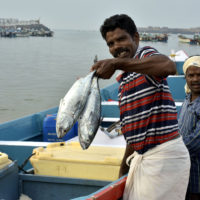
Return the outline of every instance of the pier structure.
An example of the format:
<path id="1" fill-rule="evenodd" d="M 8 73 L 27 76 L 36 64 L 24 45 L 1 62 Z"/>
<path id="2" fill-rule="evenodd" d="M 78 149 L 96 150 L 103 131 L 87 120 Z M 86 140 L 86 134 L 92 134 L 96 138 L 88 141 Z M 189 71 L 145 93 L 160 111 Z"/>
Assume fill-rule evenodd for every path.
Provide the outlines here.
<path id="1" fill-rule="evenodd" d="M 52 37 L 53 35 L 53 31 L 52 31 L 47 27 L 40 23 L 40 20 L 20 20 L 13 18 L 0 18 L 0 37 L 19 37 L 38 36 L 43 36 Z"/>

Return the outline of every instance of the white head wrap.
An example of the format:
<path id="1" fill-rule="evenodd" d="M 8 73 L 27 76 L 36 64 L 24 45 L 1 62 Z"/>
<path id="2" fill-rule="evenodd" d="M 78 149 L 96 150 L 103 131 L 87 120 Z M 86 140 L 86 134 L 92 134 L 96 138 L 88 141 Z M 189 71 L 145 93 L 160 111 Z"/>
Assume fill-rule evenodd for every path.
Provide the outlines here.
<path id="1" fill-rule="evenodd" d="M 183 66 L 183 71 L 186 76 L 186 73 L 187 69 L 191 66 L 200 67 L 200 56 L 193 56 L 189 58 L 188 58 L 185 62 Z M 185 93 L 189 93 L 191 92 L 186 82 L 185 87 Z"/>

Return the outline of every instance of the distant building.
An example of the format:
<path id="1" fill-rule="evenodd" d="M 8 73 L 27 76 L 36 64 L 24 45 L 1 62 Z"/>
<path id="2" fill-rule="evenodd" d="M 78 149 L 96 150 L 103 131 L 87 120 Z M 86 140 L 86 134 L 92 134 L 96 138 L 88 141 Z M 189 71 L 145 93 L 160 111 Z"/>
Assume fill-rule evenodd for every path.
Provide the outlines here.
<path id="1" fill-rule="evenodd" d="M 0 26 L 9 26 L 24 25 L 31 25 L 36 24 L 34 25 L 39 24 L 40 24 L 40 20 L 20 20 L 12 18 L 0 18 Z"/>

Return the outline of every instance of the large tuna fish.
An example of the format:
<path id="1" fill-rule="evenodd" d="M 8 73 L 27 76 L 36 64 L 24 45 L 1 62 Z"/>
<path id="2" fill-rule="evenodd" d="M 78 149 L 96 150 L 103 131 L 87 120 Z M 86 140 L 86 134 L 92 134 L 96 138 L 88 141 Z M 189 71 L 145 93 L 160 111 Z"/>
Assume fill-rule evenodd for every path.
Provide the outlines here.
<path id="1" fill-rule="evenodd" d="M 78 135 L 80 144 L 83 149 L 87 149 L 90 145 L 94 138 L 98 129 L 100 123 L 101 113 L 101 99 L 98 82 L 98 78 L 97 77 L 93 77 L 93 79 L 91 87 L 91 91 L 87 100 L 87 101 L 86 105 L 78 120 Z"/>
<path id="2" fill-rule="evenodd" d="M 67 132 L 71 129 L 77 120 L 86 104 L 87 99 L 90 92 L 91 83 L 95 72 L 91 72 L 85 77 L 78 79 L 72 86 L 63 99 L 61 99 L 58 112 L 57 114 L 56 125 L 56 130 L 58 138 L 64 137 Z"/>

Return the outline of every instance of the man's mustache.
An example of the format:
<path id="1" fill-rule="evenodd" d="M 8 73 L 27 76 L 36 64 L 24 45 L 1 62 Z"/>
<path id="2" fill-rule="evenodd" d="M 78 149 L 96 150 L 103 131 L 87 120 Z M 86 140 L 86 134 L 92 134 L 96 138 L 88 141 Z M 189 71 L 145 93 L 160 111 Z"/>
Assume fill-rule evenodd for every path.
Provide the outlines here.
<path id="1" fill-rule="evenodd" d="M 117 55 L 124 51 L 128 51 L 128 48 L 120 48 L 116 49 L 116 51 L 114 53 L 114 57 L 115 57 L 119 56 Z"/>

